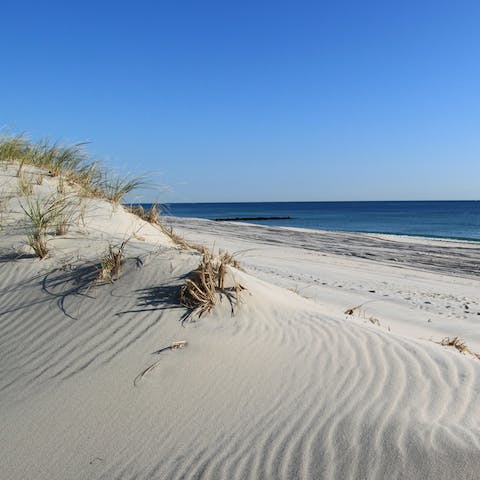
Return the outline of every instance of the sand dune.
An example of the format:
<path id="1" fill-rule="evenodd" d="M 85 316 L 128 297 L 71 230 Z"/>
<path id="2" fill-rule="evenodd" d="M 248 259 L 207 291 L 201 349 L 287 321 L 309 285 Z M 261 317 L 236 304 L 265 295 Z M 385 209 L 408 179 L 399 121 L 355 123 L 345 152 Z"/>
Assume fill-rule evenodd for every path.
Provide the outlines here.
<path id="1" fill-rule="evenodd" d="M 247 271 L 233 273 L 247 289 L 234 317 L 226 300 L 209 315 L 195 322 L 182 322 L 186 310 L 178 304 L 178 287 L 199 261 L 198 253 L 177 249 L 161 232 L 146 224 L 131 228 L 131 214 L 96 200 L 87 216 L 85 228 L 51 241 L 53 256 L 42 261 L 21 255 L 22 231 L 0 231 L 0 417 L 1 479 L 242 479 L 246 478 L 419 479 L 476 479 L 480 471 L 480 361 L 422 338 L 433 332 L 438 336 L 456 329 L 473 347 L 479 339 L 475 327 L 479 282 L 466 267 L 441 276 L 414 259 L 415 243 L 404 242 L 405 250 L 393 248 L 403 267 L 399 269 L 388 262 L 354 258 L 346 252 L 374 248 L 364 236 L 347 235 L 355 245 L 313 240 L 314 250 L 305 248 L 309 234 L 242 227 L 198 221 L 176 221 L 177 229 L 193 240 L 244 252 L 239 258 Z M 131 232 L 146 232 L 143 240 L 131 237 L 122 276 L 113 284 L 95 285 L 99 257 L 110 240 L 125 237 L 120 224 Z M 420 310 L 412 300 L 401 302 L 397 289 L 456 305 L 468 298 L 470 312 L 453 326 L 438 304 Z M 392 295 L 376 312 L 346 317 L 344 310 L 374 295 Z M 185 348 L 151 354 L 179 339 L 189 342 Z M 157 366 L 134 385 L 137 375 L 156 362 Z M 367 319 L 372 313 L 380 317 L 380 327 Z M 476 246 L 464 246 L 472 256 Z M 334 253 L 321 248 L 338 248 Z"/>

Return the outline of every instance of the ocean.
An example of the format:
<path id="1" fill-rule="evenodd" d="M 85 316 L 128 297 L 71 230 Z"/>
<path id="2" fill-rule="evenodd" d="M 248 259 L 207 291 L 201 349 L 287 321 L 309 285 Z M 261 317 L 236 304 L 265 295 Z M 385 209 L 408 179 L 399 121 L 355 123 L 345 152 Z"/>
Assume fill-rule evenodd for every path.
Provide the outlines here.
<path id="1" fill-rule="evenodd" d="M 373 201 L 371 202 L 267 202 L 235 203 L 171 203 L 163 206 L 163 213 L 167 215 L 213 219 L 256 217 L 290 217 L 289 219 L 263 220 L 248 220 L 248 222 L 266 225 L 342 231 L 391 234 L 480 241 L 480 201 Z M 143 204 L 147 209 L 150 204 Z"/>

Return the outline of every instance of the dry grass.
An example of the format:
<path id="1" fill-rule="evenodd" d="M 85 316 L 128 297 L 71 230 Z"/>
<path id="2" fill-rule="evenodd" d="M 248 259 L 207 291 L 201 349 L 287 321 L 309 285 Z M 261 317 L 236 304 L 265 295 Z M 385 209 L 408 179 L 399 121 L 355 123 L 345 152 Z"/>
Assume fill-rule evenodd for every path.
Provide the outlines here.
<path id="1" fill-rule="evenodd" d="M 177 350 L 185 348 L 188 345 L 186 341 L 177 341 L 169 345 L 158 350 L 152 353 L 159 354 L 166 351 L 171 350 Z M 155 362 L 148 367 L 139 374 L 134 380 L 133 385 L 136 386 L 144 377 L 146 375 L 152 371 L 160 364 L 160 360 Z"/>
<path id="2" fill-rule="evenodd" d="M 146 219 L 148 222 L 152 224 L 161 225 L 161 212 L 159 207 L 157 203 L 154 203 L 148 211 L 146 215 Z"/>
<path id="3" fill-rule="evenodd" d="M 447 346 L 452 347 L 459 351 L 459 352 L 468 354 L 480 360 L 480 354 L 473 352 L 466 344 L 464 340 L 457 336 L 453 337 L 444 337 L 440 342 L 434 342 L 443 346 Z"/>
<path id="4" fill-rule="evenodd" d="M 161 232 L 168 236 L 172 240 L 174 244 L 183 249 L 196 251 L 202 254 L 202 255 L 208 251 L 206 247 L 189 242 L 179 235 L 174 232 L 172 227 L 169 227 L 163 224 L 161 220 L 161 210 L 158 204 L 154 203 L 147 211 L 140 205 L 125 206 L 126 210 L 137 216 L 147 222 L 160 228 Z M 225 252 L 223 260 L 226 264 L 233 266 L 236 268 L 240 268 L 238 261 L 233 257 L 235 256 Z"/>
<path id="5" fill-rule="evenodd" d="M 344 314 L 348 316 L 352 316 L 355 313 L 357 313 L 359 317 L 362 312 L 362 307 L 364 307 L 364 305 L 372 303 L 377 302 L 377 300 L 369 300 L 359 305 L 349 308 L 345 311 L 344 310 Z"/>
<path id="6" fill-rule="evenodd" d="M 154 203 L 147 211 L 140 205 L 135 205 L 125 206 L 125 209 L 145 221 L 160 228 L 161 232 L 168 236 L 172 240 L 174 244 L 185 250 L 193 250 L 202 254 L 208 251 L 205 247 L 194 244 L 189 242 L 179 235 L 174 232 L 172 227 L 169 227 L 163 224 L 161 220 L 161 210 L 158 204 Z M 225 257 L 225 262 L 235 266 L 233 256 L 232 257 L 232 263 L 229 263 L 229 259 Z"/>
<path id="7" fill-rule="evenodd" d="M 234 307 L 238 305 L 240 293 L 245 288 L 232 277 L 233 281 L 233 287 L 225 288 L 225 279 L 228 272 L 228 268 L 231 263 L 227 263 L 229 257 L 224 254 L 215 257 L 209 251 L 204 251 L 200 264 L 192 273 L 182 286 L 180 290 L 180 303 L 191 310 L 189 316 L 196 316 L 200 317 L 209 312 L 216 306 L 218 296 L 221 300 L 222 295 L 226 296 L 232 308 L 232 314 L 234 311 Z"/>
<path id="8" fill-rule="evenodd" d="M 28 196 L 32 195 L 33 191 L 33 184 L 30 178 L 29 179 L 22 169 L 18 176 L 18 193 L 22 196 Z"/>
<path id="9" fill-rule="evenodd" d="M 352 316 L 356 311 L 359 315 L 360 314 L 360 310 L 363 305 L 364 304 L 361 304 L 347 309 L 344 313 L 345 315 L 350 316 Z"/>
<path id="10" fill-rule="evenodd" d="M 125 206 L 125 209 L 145 221 L 151 224 L 156 225 L 161 225 L 161 218 L 160 209 L 159 205 L 155 202 L 146 212 L 142 205 L 135 205 Z"/>
<path id="11" fill-rule="evenodd" d="M 124 240 L 119 246 L 115 247 L 110 242 L 107 252 L 100 262 L 101 267 L 98 274 L 97 281 L 107 281 L 113 283 L 113 281 L 120 277 L 121 269 L 124 259 L 124 250 L 128 240 Z"/>
<path id="12" fill-rule="evenodd" d="M 55 231 L 55 235 L 59 236 L 63 236 L 67 234 L 72 224 L 71 220 L 74 213 L 70 210 L 65 210 L 65 212 L 60 214 L 59 215 L 56 220 Z"/>
<path id="13" fill-rule="evenodd" d="M 220 260 L 223 264 L 231 266 L 239 270 L 242 270 L 241 266 L 239 262 L 235 257 L 236 253 L 230 254 L 229 252 L 220 250 L 219 254 L 219 258 Z"/>
<path id="14" fill-rule="evenodd" d="M 381 324 L 378 318 L 371 316 L 368 319 L 368 321 L 374 325 L 379 326 L 381 326 Z"/>

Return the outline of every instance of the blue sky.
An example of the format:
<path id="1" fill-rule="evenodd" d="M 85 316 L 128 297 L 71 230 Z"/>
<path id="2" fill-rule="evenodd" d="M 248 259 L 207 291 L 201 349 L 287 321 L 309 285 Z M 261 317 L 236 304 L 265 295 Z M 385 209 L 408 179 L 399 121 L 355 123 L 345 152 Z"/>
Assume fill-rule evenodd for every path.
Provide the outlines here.
<path id="1" fill-rule="evenodd" d="M 92 140 L 90 152 L 119 172 L 146 173 L 160 188 L 140 193 L 138 200 L 187 201 L 249 201 L 431 199 L 480 199 L 480 2 L 451 1 L 263 2 L 213 2 L 206 0 L 161 2 L 12 2 L 2 5 L 2 71 L 0 75 L 0 125 L 15 132 L 26 131 L 34 138 L 46 136 L 68 142 Z"/>

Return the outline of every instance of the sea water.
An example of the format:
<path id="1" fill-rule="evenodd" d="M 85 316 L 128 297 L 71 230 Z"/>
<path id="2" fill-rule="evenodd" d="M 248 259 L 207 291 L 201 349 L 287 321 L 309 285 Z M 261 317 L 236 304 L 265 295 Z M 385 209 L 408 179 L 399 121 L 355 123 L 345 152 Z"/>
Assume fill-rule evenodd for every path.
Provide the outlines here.
<path id="1" fill-rule="evenodd" d="M 370 202 L 267 202 L 225 203 L 171 203 L 163 206 L 163 213 L 167 215 L 211 219 L 255 217 L 291 217 L 285 220 L 248 220 L 248 222 L 274 226 L 295 227 L 340 231 L 395 234 L 480 241 L 480 201 L 372 201 Z M 149 204 L 143 206 L 148 208 Z"/>

